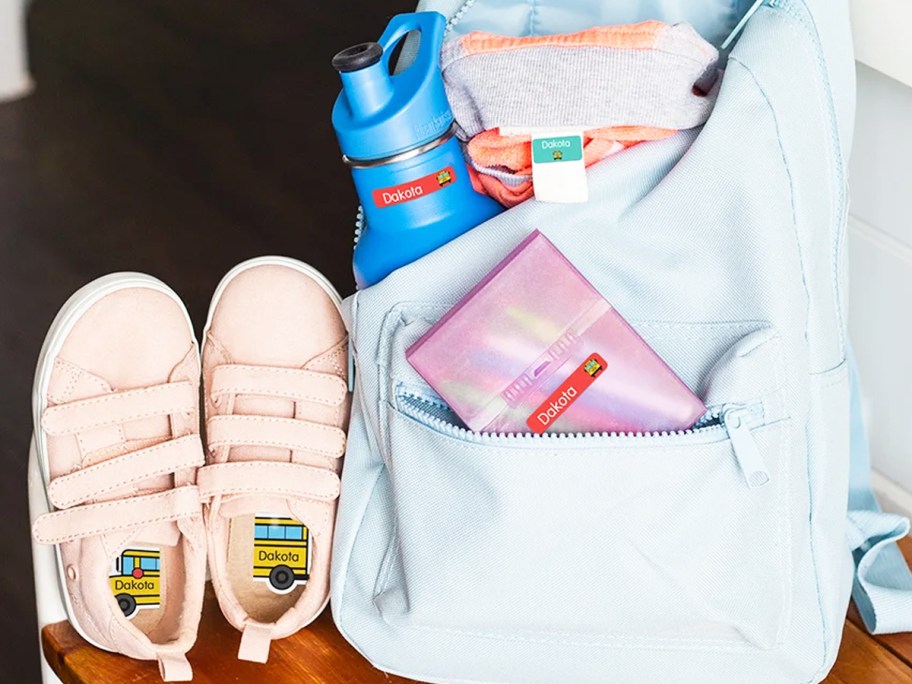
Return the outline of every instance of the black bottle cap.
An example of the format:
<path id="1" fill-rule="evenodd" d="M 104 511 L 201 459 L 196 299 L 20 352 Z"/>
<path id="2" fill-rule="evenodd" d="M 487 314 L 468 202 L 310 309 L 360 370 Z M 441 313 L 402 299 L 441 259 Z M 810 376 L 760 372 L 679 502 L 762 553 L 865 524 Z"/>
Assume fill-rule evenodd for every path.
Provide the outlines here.
<path id="1" fill-rule="evenodd" d="M 356 71 L 373 65 L 379 62 L 383 54 L 383 48 L 376 42 L 364 42 L 352 46 L 342 50 L 335 55 L 332 60 L 332 66 L 338 71 L 343 73 Z"/>

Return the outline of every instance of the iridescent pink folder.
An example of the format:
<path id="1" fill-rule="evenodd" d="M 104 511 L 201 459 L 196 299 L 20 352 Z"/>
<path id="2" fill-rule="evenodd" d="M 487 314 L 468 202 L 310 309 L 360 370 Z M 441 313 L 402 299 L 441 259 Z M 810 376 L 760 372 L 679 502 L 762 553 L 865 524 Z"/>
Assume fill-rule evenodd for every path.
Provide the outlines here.
<path id="1" fill-rule="evenodd" d="M 688 429 L 706 412 L 705 406 L 618 313 L 546 237 L 536 230 L 406 352 L 411 364 L 471 430 L 483 432 L 638 432 Z"/>

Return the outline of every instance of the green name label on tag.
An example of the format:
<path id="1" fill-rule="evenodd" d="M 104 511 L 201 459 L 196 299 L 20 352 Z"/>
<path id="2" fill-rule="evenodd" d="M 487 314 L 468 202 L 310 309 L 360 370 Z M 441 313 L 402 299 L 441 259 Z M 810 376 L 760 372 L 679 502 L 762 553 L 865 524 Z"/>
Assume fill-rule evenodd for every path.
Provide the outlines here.
<path id="1" fill-rule="evenodd" d="M 573 135 L 543 138 L 533 138 L 532 143 L 533 161 L 537 164 L 545 163 L 578 161 L 582 159 L 582 139 L 580 135 Z"/>

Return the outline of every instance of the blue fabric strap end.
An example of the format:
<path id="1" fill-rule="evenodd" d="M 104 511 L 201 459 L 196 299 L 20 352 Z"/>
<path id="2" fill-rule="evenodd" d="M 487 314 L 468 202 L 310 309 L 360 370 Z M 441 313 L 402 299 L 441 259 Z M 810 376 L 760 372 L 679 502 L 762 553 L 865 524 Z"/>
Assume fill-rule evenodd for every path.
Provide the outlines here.
<path id="1" fill-rule="evenodd" d="M 867 629 L 873 634 L 904 632 L 912 630 L 912 575 L 896 541 L 910 532 L 910 521 L 902 516 L 872 511 L 858 510 L 849 512 L 849 533 L 856 569 L 852 593 L 853 599 Z"/>
<path id="2" fill-rule="evenodd" d="M 854 356 L 849 349 L 851 400 L 850 412 L 851 450 L 850 486 L 847 536 L 852 551 L 855 567 L 852 597 L 868 631 L 873 634 L 881 634 L 912 631 L 912 574 L 896 542 L 910 532 L 910 521 L 902 516 L 882 512 L 872 492 L 870 457 L 866 433 L 862 418 L 860 390 Z"/>

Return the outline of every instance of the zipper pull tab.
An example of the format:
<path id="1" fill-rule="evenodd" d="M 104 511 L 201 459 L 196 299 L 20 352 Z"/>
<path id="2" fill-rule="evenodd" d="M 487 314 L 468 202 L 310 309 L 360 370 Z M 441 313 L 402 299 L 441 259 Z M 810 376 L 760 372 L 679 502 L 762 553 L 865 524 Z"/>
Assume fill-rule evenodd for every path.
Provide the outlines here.
<path id="1" fill-rule="evenodd" d="M 748 425 L 749 413 L 743 406 L 725 409 L 722 414 L 722 423 L 730 438 L 735 456 L 750 488 L 758 488 L 767 484 L 770 480 L 770 474 Z"/>

